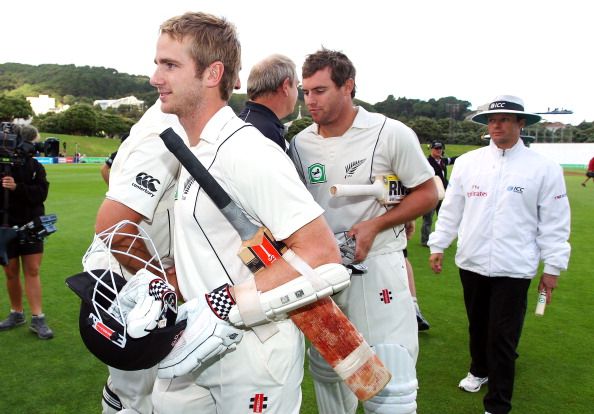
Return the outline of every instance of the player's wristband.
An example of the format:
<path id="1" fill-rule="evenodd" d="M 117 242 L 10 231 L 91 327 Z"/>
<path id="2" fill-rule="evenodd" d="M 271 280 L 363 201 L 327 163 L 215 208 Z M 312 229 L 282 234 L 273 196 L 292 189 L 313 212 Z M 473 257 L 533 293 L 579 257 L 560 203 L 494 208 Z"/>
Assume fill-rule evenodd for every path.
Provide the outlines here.
<path id="1" fill-rule="evenodd" d="M 229 284 L 225 284 L 206 294 L 205 295 L 206 301 L 215 315 L 219 318 L 226 321 L 229 319 L 229 313 L 232 306 L 236 303 L 229 291 L 230 286 Z"/>

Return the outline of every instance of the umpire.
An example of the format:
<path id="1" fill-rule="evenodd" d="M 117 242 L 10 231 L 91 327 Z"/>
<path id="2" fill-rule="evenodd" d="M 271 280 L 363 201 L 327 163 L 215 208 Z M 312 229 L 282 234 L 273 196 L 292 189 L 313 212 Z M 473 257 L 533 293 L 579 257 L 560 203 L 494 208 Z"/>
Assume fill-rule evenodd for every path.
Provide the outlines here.
<path id="1" fill-rule="evenodd" d="M 487 126 L 491 140 L 489 146 L 468 152 L 459 157 L 454 167 L 434 232 L 429 237 L 430 265 L 435 273 L 441 272 L 444 251 L 457 236 L 456 264 L 459 268 L 469 326 L 470 367 L 467 376 L 460 381 L 459 387 L 466 392 L 478 392 L 483 384 L 488 383 L 488 390 L 483 400 L 485 412 L 492 414 L 506 414 L 510 412 L 515 373 L 515 363 L 526 310 L 528 289 L 538 270 L 540 261 L 544 261 L 544 268 L 536 289 L 545 292 L 549 303 L 561 271 L 567 269 L 570 253 L 570 212 L 562 169 L 558 164 L 526 147 L 520 137 L 521 129 L 540 120 L 540 116 L 526 112 L 522 100 L 516 96 L 504 95 L 495 98 L 489 105 L 489 109 L 474 116 L 472 120 Z"/>

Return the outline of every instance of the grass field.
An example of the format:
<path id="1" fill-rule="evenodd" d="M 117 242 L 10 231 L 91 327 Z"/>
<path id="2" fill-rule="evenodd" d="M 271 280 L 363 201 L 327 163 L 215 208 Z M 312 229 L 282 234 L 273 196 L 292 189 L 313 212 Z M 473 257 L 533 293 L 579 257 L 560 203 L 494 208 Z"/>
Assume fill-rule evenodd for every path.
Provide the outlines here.
<path id="1" fill-rule="evenodd" d="M 70 135 L 45 133 L 41 132 L 41 141 L 44 141 L 50 137 L 56 138 L 60 141 L 59 146 L 59 151 L 64 154 L 71 156 L 78 152 L 90 157 L 104 157 L 108 156 L 117 149 L 121 142 L 119 138 L 112 138 L 114 139 L 95 137 L 85 137 Z"/>
<path id="2" fill-rule="evenodd" d="M 87 352 L 79 337 L 77 328 L 78 300 L 64 284 L 64 279 L 80 270 L 80 258 L 91 240 L 95 214 L 106 188 L 99 175 L 99 165 L 46 165 L 51 187 L 45 211 L 58 214 L 58 231 L 47 240 L 42 272 L 44 292 L 44 310 L 55 335 L 52 341 L 41 341 L 24 327 L 0 333 L 0 414 L 83 414 L 100 412 L 100 390 L 106 378 L 106 368 Z M 594 235 L 591 222 L 594 205 L 594 184 L 584 189 L 579 185 L 584 175 L 566 175 L 572 214 L 572 254 L 569 271 L 563 274 L 550 305 L 541 319 L 533 315 L 537 292 L 535 282 L 531 287 L 529 309 L 519 350 L 513 412 L 523 414 L 573 414 L 593 412 L 591 407 L 594 401 L 594 370 L 591 355 L 594 348 L 594 319 L 590 314 L 593 302 L 593 257 Z M 418 412 L 424 414 L 470 414 L 483 412 L 481 400 L 484 393 L 470 394 L 459 391 L 456 386 L 468 369 L 466 321 L 457 271 L 453 263 L 453 249 L 447 250 L 443 275 L 432 275 L 427 264 L 428 250 L 420 246 L 418 231 L 409 247 L 409 257 L 414 266 L 419 301 L 425 315 L 433 326 L 429 331 L 420 334 L 420 354 L 417 367 L 420 386 L 418 397 Z M 315 414 L 316 410 L 311 382 L 306 370 L 302 414 Z M 0 288 L 0 316 L 4 317 L 9 308 L 6 292 Z M 448 152 L 454 155 L 459 152 L 448 146 Z"/>

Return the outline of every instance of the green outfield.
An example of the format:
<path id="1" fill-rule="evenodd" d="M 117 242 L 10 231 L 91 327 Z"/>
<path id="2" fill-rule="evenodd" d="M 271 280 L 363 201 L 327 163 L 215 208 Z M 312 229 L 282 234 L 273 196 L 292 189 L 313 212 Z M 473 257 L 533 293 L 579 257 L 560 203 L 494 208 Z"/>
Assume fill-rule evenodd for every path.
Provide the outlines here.
<path id="1" fill-rule="evenodd" d="M 106 378 L 106 368 L 87 352 L 78 335 L 78 299 L 64 284 L 64 278 L 80 271 L 82 255 L 92 239 L 95 214 L 107 188 L 99 176 L 99 165 L 46 165 L 51 186 L 45 211 L 58 214 L 57 231 L 47 240 L 42 272 L 44 307 L 48 322 L 55 333 L 55 339 L 42 342 L 25 327 L 0 333 L 0 414 L 83 414 L 100 412 L 101 389 Z M 594 397 L 594 365 L 590 359 L 594 345 L 594 319 L 590 313 L 593 302 L 594 233 L 592 223 L 594 208 L 594 183 L 583 189 L 580 184 L 584 177 L 580 172 L 566 175 L 569 198 L 572 210 L 572 253 L 569 272 L 564 273 L 543 318 L 533 314 L 537 294 L 535 282 L 531 287 L 529 309 L 519 350 L 513 412 L 520 414 L 575 414 L 592 412 Z M 459 391 L 456 385 L 468 370 L 467 330 L 460 285 L 453 259 L 454 249 L 447 250 L 443 274 L 438 276 L 431 273 L 427 264 L 428 250 L 420 246 L 418 231 L 409 247 L 409 257 L 414 266 L 419 301 L 424 314 L 432 325 L 430 330 L 420 334 L 418 413 L 424 414 L 470 414 L 483 412 L 481 400 L 484 393 L 470 394 Z M 316 413 L 312 384 L 306 369 L 302 413 Z M 4 317 L 9 308 L 6 292 L 3 287 L 0 291 L 0 317 Z M 463 150 L 448 146 L 449 155 L 455 155 Z"/>

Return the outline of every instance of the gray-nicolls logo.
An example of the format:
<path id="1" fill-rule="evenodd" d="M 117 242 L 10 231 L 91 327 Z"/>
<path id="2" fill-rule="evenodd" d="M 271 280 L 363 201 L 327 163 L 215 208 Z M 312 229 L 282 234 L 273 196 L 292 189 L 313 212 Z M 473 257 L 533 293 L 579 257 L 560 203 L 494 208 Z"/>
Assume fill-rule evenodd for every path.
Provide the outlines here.
<path id="1" fill-rule="evenodd" d="M 160 181 L 144 172 L 140 172 L 135 179 L 136 183 L 132 183 L 132 186 L 141 190 L 152 197 L 154 197 L 154 194 L 157 190 L 157 185 L 160 184 Z"/>
<path id="2" fill-rule="evenodd" d="M 362 165 L 366 160 L 367 159 L 361 159 L 363 160 L 359 160 L 351 162 L 345 166 L 345 179 L 349 177 L 352 177 L 358 167 Z"/>

